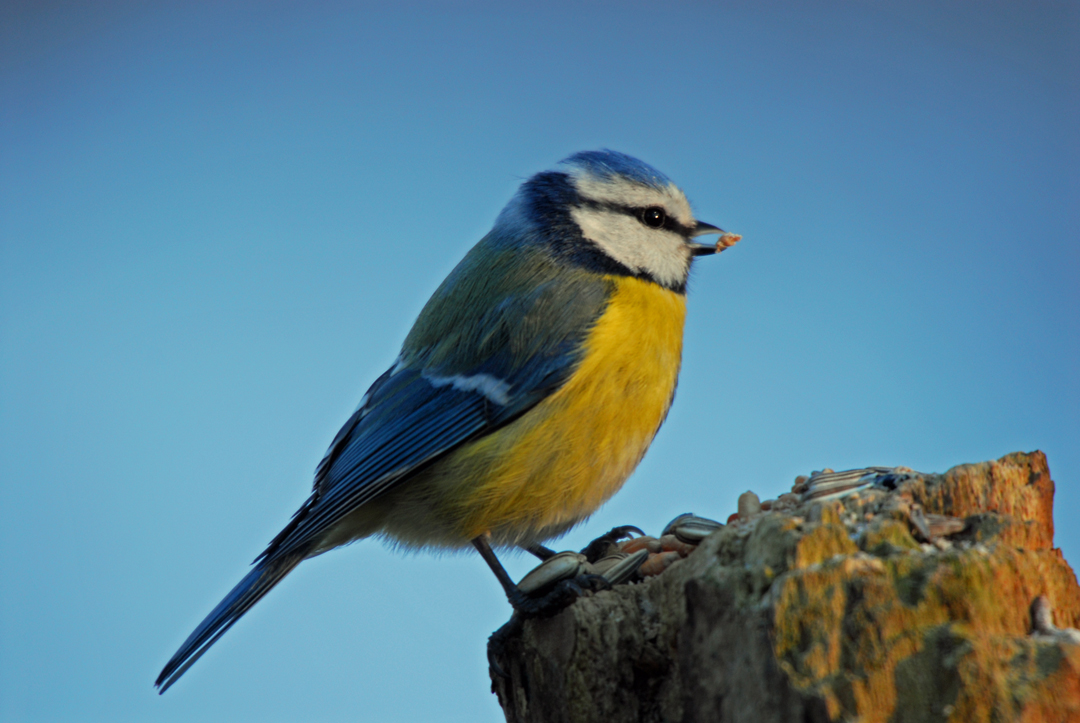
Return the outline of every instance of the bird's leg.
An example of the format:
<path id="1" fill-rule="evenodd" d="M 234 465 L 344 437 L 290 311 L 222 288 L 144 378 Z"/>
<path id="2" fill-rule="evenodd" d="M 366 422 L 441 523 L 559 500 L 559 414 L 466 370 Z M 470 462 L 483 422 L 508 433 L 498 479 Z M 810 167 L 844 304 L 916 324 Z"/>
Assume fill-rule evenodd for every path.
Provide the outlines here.
<path id="1" fill-rule="evenodd" d="M 532 544 L 522 548 L 542 561 L 545 561 L 558 554 L 553 550 L 537 543 Z"/>
<path id="2" fill-rule="evenodd" d="M 473 538 L 472 543 L 499 581 L 512 604 L 515 594 L 521 594 L 517 587 L 503 567 L 491 548 L 486 534 Z"/>
<path id="3" fill-rule="evenodd" d="M 486 534 L 473 539 L 472 543 L 496 576 L 503 588 L 511 605 L 517 613 L 526 618 L 537 617 L 550 617 L 564 609 L 586 593 L 610 589 L 611 583 L 600 575 L 586 573 L 560 580 L 544 594 L 532 596 L 524 592 L 514 583 L 497 558 L 491 547 Z"/>

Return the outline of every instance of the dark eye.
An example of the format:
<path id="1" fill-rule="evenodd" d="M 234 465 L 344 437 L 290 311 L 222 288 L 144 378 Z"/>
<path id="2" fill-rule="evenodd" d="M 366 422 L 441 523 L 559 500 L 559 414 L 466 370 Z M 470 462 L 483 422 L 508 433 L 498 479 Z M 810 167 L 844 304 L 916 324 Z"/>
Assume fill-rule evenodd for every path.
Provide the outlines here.
<path id="1" fill-rule="evenodd" d="M 662 207 L 648 207 L 640 212 L 640 219 L 643 224 L 652 228 L 661 228 L 664 224 L 666 220 L 666 213 Z"/>

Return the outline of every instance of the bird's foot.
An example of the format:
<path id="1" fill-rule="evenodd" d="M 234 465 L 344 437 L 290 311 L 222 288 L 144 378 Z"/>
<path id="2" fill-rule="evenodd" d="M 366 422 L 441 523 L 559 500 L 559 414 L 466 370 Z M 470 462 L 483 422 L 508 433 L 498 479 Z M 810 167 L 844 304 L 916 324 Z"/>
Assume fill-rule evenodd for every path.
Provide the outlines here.
<path id="1" fill-rule="evenodd" d="M 564 552 L 553 555 L 523 577 L 519 583 L 506 593 L 516 612 L 527 618 L 552 616 L 571 604 L 578 598 L 591 593 L 609 589 L 613 586 L 629 580 L 649 554 L 645 550 L 627 554 L 612 547 L 605 556 L 591 563 L 586 553 Z M 609 535 L 624 534 L 614 529 Z"/>
<path id="2" fill-rule="evenodd" d="M 688 514 L 679 516 L 666 527 L 659 538 L 648 536 L 636 526 L 628 525 L 616 527 L 589 543 L 580 553 L 548 551 L 541 564 L 525 575 L 517 585 L 507 589 L 507 594 L 514 609 L 526 618 L 551 616 L 573 603 L 579 597 L 626 582 L 638 581 L 661 572 L 676 560 L 684 558 L 708 535 L 723 527 L 720 523 Z"/>
<path id="3" fill-rule="evenodd" d="M 545 618 L 554 616 L 571 605 L 579 598 L 592 593 L 611 589 L 612 584 L 605 576 L 589 573 L 584 573 L 559 580 L 544 592 L 537 594 L 526 593 L 519 587 L 516 593 L 508 596 L 509 600 L 517 615 L 526 618 Z"/>
<path id="4" fill-rule="evenodd" d="M 722 529 L 724 525 L 711 519 L 703 518 L 687 513 L 677 517 L 664 528 L 659 538 L 647 535 L 643 535 L 619 542 L 614 546 L 615 554 L 645 554 L 645 559 L 636 570 L 631 579 L 639 580 L 660 574 L 672 564 L 686 557 L 695 550 L 700 542 L 713 533 Z"/>
<path id="5" fill-rule="evenodd" d="M 589 543 L 581 552 L 590 563 L 595 563 L 617 550 L 619 541 L 633 538 L 634 533 L 640 536 L 646 534 L 639 528 L 632 525 L 624 525 L 616 527 Z"/>

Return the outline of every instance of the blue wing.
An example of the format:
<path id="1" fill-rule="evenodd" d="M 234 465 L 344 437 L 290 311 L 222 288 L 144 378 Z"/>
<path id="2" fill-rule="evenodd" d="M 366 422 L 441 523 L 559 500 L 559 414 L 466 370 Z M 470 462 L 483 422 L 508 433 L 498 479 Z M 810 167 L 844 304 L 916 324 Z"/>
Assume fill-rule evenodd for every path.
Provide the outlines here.
<path id="1" fill-rule="evenodd" d="M 520 369 L 513 378 L 500 378 L 481 368 L 474 373 L 444 377 L 426 374 L 421 370 L 394 367 L 379 378 L 368 392 L 363 403 L 338 434 L 316 472 L 314 494 L 261 556 L 276 558 L 310 547 L 320 535 L 357 507 L 387 491 L 414 471 L 468 440 L 487 434 L 517 418 L 561 385 L 574 369 L 578 358 L 577 349 L 561 349 Z"/>
<path id="2" fill-rule="evenodd" d="M 519 417 L 563 384 L 577 366 L 585 339 L 607 302 L 612 286 L 598 277 L 572 272 L 548 259 L 532 257 L 520 249 L 499 249 L 499 239 L 490 236 L 471 251 L 430 300 L 404 344 L 401 360 L 374 383 L 357 409 L 336 436 L 316 471 L 313 494 L 255 562 L 255 568 L 230 592 L 185 641 L 163 669 L 155 685 L 164 693 L 212 644 L 317 546 L 321 537 L 344 516 L 407 479 L 411 473 L 467 441 L 489 433 Z"/>
<path id="3" fill-rule="evenodd" d="M 358 409 L 339 432 L 316 471 L 313 495 L 258 559 L 274 560 L 283 556 L 310 552 L 325 532 L 359 506 L 383 494 L 414 471 L 469 440 L 488 434 L 519 417 L 562 385 L 576 367 L 587 335 L 606 304 L 612 286 L 594 276 L 569 277 L 565 269 L 546 268 L 552 277 L 528 284 L 529 293 L 510 295 L 469 284 L 474 279 L 492 279 L 492 274 L 465 274 L 464 284 L 457 278 L 459 266 L 425 309 L 406 342 L 401 360 L 372 385 Z M 459 315 L 440 325 L 438 314 Z M 461 265 L 467 268 L 471 258 L 467 256 Z M 506 278 L 512 271 L 494 277 Z"/>

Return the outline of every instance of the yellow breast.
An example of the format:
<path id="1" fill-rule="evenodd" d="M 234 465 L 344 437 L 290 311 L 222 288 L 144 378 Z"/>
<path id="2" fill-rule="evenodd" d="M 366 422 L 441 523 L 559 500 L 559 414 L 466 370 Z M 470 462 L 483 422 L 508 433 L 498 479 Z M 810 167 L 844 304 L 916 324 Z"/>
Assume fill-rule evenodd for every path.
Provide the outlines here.
<path id="1" fill-rule="evenodd" d="M 685 313 L 685 297 L 649 282 L 627 277 L 611 277 L 617 289 L 587 339 L 585 354 L 578 368 L 564 386 L 509 426 L 462 448 L 433 465 L 423 484 L 426 499 L 435 504 L 440 521 L 454 520 L 453 536 L 464 542 L 489 531 L 497 544 L 510 544 L 546 539 L 562 532 L 589 515 L 621 487 L 641 459 L 669 410 L 679 371 Z"/>

